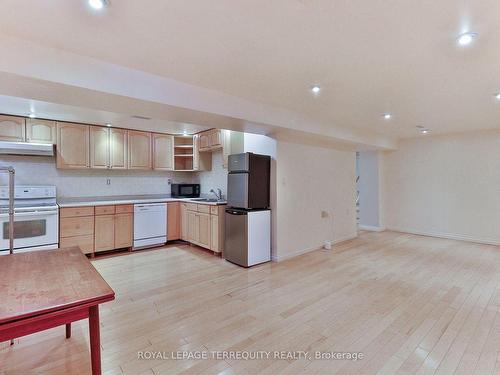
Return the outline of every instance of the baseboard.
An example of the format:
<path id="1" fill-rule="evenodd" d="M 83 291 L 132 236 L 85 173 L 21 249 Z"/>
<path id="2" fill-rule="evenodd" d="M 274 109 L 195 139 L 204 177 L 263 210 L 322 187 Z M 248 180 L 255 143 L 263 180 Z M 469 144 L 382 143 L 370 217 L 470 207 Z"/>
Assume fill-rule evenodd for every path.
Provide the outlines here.
<path id="1" fill-rule="evenodd" d="M 387 229 L 385 227 L 373 226 L 363 225 L 359 225 L 358 228 L 360 230 L 370 231 L 381 232 Z"/>
<path id="2" fill-rule="evenodd" d="M 404 233 L 440 238 L 470 242 L 489 245 L 500 245 L 500 239 L 496 239 L 476 237 L 472 236 L 448 233 L 441 232 L 427 231 L 422 231 L 408 228 L 392 227 L 387 227 L 387 230 Z"/>
<path id="3" fill-rule="evenodd" d="M 277 262 L 278 262 L 290 259 L 304 254 L 310 252 L 322 249 L 324 245 L 318 245 L 313 247 L 299 250 L 292 253 L 285 254 L 284 256 L 277 256 L 273 255 L 272 257 L 272 261 Z M 354 235 L 346 236 L 342 238 L 339 238 L 332 242 L 332 246 L 340 243 L 343 242 L 357 238 L 357 234 Z"/>

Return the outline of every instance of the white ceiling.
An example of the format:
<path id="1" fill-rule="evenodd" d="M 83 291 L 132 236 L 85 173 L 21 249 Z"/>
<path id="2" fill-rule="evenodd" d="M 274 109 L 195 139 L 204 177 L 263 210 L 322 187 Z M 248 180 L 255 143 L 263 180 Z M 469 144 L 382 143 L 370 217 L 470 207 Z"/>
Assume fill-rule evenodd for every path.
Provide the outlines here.
<path id="1" fill-rule="evenodd" d="M 500 127 L 500 102 L 494 102 L 493 93 L 500 90 L 500 29 L 498 25 L 500 2 L 491 0 L 457 1 L 338 0 L 194 1 L 176 0 L 162 1 L 112 0 L 109 8 L 100 13 L 90 10 L 86 0 L 2 0 L 0 12 L 0 32 L 42 44 L 227 93 L 257 102 L 289 109 L 324 123 L 369 130 L 400 137 L 416 136 L 416 125 L 428 126 L 434 134 L 479 129 Z M 457 48 L 456 38 L 461 32 L 470 30 L 479 33 L 475 44 L 467 48 Z M 323 89 L 319 97 L 313 97 L 308 89 L 317 82 Z M 394 116 L 391 121 L 384 121 L 381 114 L 390 111 Z"/>
<path id="2" fill-rule="evenodd" d="M 39 118 L 63 121 L 78 122 L 99 125 L 104 125 L 110 123 L 115 126 L 124 128 L 175 134 L 181 134 L 185 132 L 190 134 L 209 129 L 208 127 L 185 123 L 163 120 L 156 118 L 143 119 L 134 117 L 126 114 L 92 109 L 74 106 L 23 98 L 0 95 L 0 113 L 22 116 L 27 116 L 32 112 Z"/>

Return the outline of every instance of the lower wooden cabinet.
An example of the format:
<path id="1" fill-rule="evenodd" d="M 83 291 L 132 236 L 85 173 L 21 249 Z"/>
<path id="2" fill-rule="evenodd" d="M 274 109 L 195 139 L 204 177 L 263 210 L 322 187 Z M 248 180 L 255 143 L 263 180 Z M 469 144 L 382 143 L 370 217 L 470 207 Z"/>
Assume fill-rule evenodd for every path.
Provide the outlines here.
<path id="1" fill-rule="evenodd" d="M 60 237 L 59 242 L 61 247 L 76 246 L 80 247 L 83 253 L 90 254 L 97 252 L 130 247 L 133 245 L 133 205 L 109 205 L 92 207 L 94 206 L 63 208 L 60 209 Z"/>
<path id="2" fill-rule="evenodd" d="M 167 202 L 167 240 L 169 241 L 173 240 L 177 240 L 181 238 L 181 202 Z"/>
<path id="3" fill-rule="evenodd" d="M 181 216 L 182 226 L 181 230 L 183 239 L 197 245 L 211 250 L 218 253 L 223 251 L 224 235 L 224 205 L 214 206 L 202 205 L 204 204 L 183 203 L 181 209 Z"/>
<path id="4" fill-rule="evenodd" d="M 95 233 L 94 248 L 96 252 L 101 251 L 111 250 L 115 248 L 115 215 L 102 215 L 100 216 L 95 216 Z"/>
<path id="5" fill-rule="evenodd" d="M 117 214 L 113 217 L 115 217 L 114 240 L 114 244 L 115 248 L 121 248 L 132 247 L 133 243 L 133 213 L 124 213 L 122 214 Z"/>

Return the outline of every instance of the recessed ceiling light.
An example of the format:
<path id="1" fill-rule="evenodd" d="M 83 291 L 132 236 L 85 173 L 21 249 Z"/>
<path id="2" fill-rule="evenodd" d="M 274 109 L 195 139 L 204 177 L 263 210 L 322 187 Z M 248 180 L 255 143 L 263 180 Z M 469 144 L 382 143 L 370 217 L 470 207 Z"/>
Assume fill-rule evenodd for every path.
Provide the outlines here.
<path id="1" fill-rule="evenodd" d="M 110 123 L 106 123 L 107 128 L 108 127 L 112 127 L 112 124 Z"/>
<path id="2" fill-rule="evenodd" d="M 316 85 L 312 86 L 311 90 L 313 94 L 317 94 L 321 91 L 321 87 L 319 85 Z"/>
<path id="3" fill-rule="evenodd" d="M 425 129 L 421 129 L 421 133 L 424 134 L 428 134 L 429 132 L 429 130 L 424 128 Z"/>
<path id="4" fill-rule="evenodd" d="M 392 118 L 392 115 L 390 113 L 386 113 L 383 115 L 384 119 L 388 120 Z"/>
<path id="5" fill-rule="evenodd" d="M 459 36 L 458 40 L 458 44 L 462 46 L 466 46 L 472 43 L 475 37 L 476 38 L 478 33 L 468 32 Z"/>
<path id="6" fill-rule="evenodd" d="M 496 93 L 498 94 L 495 94 L 495 98 L 498 100 L 500 100 L 500 93 Z"/>
<path id="7" fill-rule="evenodd" d="M 108 5 L 108 1 L 106 0 L 88 0 L 88 4 L 93 8 L 97 10 L 99 10 L 103 8 Z"/>

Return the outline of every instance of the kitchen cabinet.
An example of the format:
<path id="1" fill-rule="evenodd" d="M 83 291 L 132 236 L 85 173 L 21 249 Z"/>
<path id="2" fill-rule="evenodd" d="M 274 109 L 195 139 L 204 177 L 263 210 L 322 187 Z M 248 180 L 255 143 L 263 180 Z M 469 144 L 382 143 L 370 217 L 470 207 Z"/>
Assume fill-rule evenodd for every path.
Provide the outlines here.
<path id="1" fill-rule="evenodd" d="M 174 137 L 170 135 L 160 134 L 153 134 L 153 169 L 158 170 L 174 170 Z"/>
<path id="2" fill-rule="evenodd" d="M 94 254 L 94 206 L 88 206 L 84 207 L 60 208 L 60 214 L 59 247 L 67 247 L 76 246 L 80 248 L 83 253 L 88 254 Z"/>
<path id="3" fill-rule="evenodd" d="M 91 126 L 89 135 L 90 139 L 90 168 L 97 169 L 105 169 L 109 168 L 109 129 L 104 127 Z"/>
<path id="4" fill-rule="evenodd" d="M 208 151 L 213 151 L 222 148 L 222 139 L 223 135 L 221 129 L 212 129 L 198 133 L 200 141 L 199 146 L 199 151 L 203 152 Z"/>
<path id="5" fill-rule="evenodd" d="M 109 165 L 111 169 L 128 169 L 128 131 L 124 129 L 110 128 L 109 131 L 109 150 L 110 156 Z"/>
<path id="6" fill-rule="evenodd" d="M 184 203 L 181 208 L 183 217 L 181 227 L 181 231 L 186 241 L 211 250 L 217 253 L 223 252 L 224 234 L 224 213 L 225 205 L 214 206 L 201 204 Z"/>
<path id="7" fill-rule="evenodd" d="M 89 158 L 89 140 L 90 126 L 86 125 L 69 123 L 57 122 L 56 128 L 57 136 L 57 141 L 56 166 L 60 169 L 84 169 L 88 168 L 90 163 Z"/>
<path id="8" fill-rule="evenodd" d="M 211 234 L 210 236 L 211 240 L 210 245 L 210 249 L 214 250 L 212 249 L 219 249 L 219 219 L 217 215 L 210 215 L 210 228 Z"/>
<path id="9" fill-rule="evenodd" d="M 25 134 L 26 130 L 25 125 L 25 118 L 19 117 L 14 116 L 0 115 L 0 140 L 5 141 L 21 142 L 25 141 Z"/>
<path id="10" fill-rule="evenodd" d="M 133 205 L 108 205 L 104 206 L 92 206 L 60 208 L 60 246 L 79 246 L 83 253 L 94 255 L 95 252 L 131 247 L 133 243 Z"/>
<path id="11" fill-rule="evenodd" d="M 99 216 L 95 216 L 95 229 L 94 248 L 96 252 L 100 251 L 111 250 L 115 248 L 115 215 L 101 215 Z"/>
<path id="12" fill-rule="evenodd" d="M 199 134 L 200 143 L 199 146 L 199 151 L 209 151 L 210 149 L 210 136 L 209 132 L 203 132 Z"/>
<path id="13" fill-rule="evenodd" d="M 167 240 L 169 241 L 173 240 L 177 240 L 181 238 L 181 202 L 167 202 Z"/>
<path id="14" fill-rule="evenodd" d="M 187 211 L 188 213 L 187 207 L 187 203 L 181 203 L 181 231 L 180 229 L 181 235 L 181 239 L 185 241 L 189 240 L 188 239 L 187 229 L 188 227 L 187 222 L 188 224 L 187 217 Z"/>
<path id="15" fill-rule="evenodd" d="M 26 121 L 26 142 L 31 143 L 56 144 L 57 140 L 56 131 L 56 122 L 51 120 L 44 120 L 27 118 Z"/>
<path id="16" fill-rule="evenodd" d="M 209 248 L 211 247 L 211 229 L 210 214 L 202 213 L 198 213 L 198 233 L 197 244 L 202 247 Z"/>
<path id="17" fill-rule="evenodd" d="M 152 169 L 151 146 L 151 133 L 147 132 L 137 131 L 128 131 L 128 169 Z"/>
<path id="18" fill-rule="evenodd" d="M 200 152 L 200 136 L 201 135 L 197 134 L 193 136 L 193 154 L 192 171 L 206 171 L 211 170 L 212 164 L 212 158 L 210 153 Z"/>
<path id="19" fill-rule="evenodd" d="M 132 247 L 133 243 L 133 213 L 117 213 L 115 216 L 115 228 L 114 232 L 115 236 L 114 241 L 114 248 L 123 248 Z"/>

